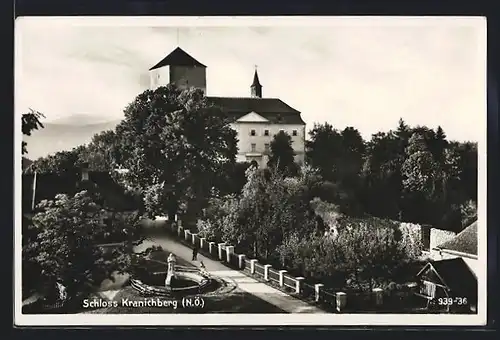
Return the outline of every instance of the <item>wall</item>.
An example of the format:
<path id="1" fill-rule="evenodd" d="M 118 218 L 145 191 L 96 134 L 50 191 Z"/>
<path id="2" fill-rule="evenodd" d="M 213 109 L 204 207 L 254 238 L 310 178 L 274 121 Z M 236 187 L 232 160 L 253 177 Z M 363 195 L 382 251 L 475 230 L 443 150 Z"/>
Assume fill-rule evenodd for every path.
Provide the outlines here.
<path id="1" fill-rule="evenodd" d="M 418 238 L 423 245 L 430 245 L 423 250 L 429 252 L 431 257 L 434 257 L 435 255 L 432 249 L 455 237 L 456 233 L 449 231 L 432 228 L 429 226 L 424 226 L 417 224 L 403 222 L 400 225 L 400 230 L 406 235 L 411 235 L 411 238 Z"/>
<path id="2" fill-rule="evenodd" d="M 154 90 L 161 86 L 165 86 L 170 83 L 170 70 L 168 66 L 166 66 L 156 69 L 155 69 L 149 72 L 150 74 L 150 90 Z"/>
<path id="3" fill-rule="evenodd" d="M 164 86 L 170 83 L 173 83 L 180 88 L 194 87 L 199 88 L 206 92 L 206 69 L 201 67 L 172 66 L 165 66 L 160 68 L 150 71 L 150 89 L 153 90 L 160 86 Z"/>
<path id="4" fill-rule="evenodd" d="M 433 228 L 431 229 L 430 238 L 430 248 L 431 250 L 436 247 L 450 240 L 456 236 L 456 233 L 449 231 L 447 231 Z"/>
<path id="5" fill-rule="evenodd" d="M 206 94 L 206 69 L 202 67 L 173 66 L 170 66 L 170 81 L 176 84 L 180 88 L 184 88 L 193 87 L 202 89 Z"/>
<path id="6" fill-rule="evenodd" d="M 290 135 L 292 139 L 292 147 L 296 153 L 295 160 L 297 162 L 304 162 L 305 138 L 305 126 L 297 124 L 281 124 L 259 123 L 252 123 L 248 122 L 240 123 L 237 122 L 230 125 L 238 132 L 238 161 L 246 161 L 247 159 L 245 155 L 248 153 L 252 153 L 251 144 L 255 142 L 256 146 L 255 153 L 265 153 L 265 143 L 270 144 L 276 134 L 282 129 Z M 250 134 L 252 129 L 256 131 L 256 136 L 251 136 Z M 297 129 L 297 136 L 292 136 L 292 131 Z M 269 136 L 265 136 L 264 133 L 265 129 L 269 130 Z"/>

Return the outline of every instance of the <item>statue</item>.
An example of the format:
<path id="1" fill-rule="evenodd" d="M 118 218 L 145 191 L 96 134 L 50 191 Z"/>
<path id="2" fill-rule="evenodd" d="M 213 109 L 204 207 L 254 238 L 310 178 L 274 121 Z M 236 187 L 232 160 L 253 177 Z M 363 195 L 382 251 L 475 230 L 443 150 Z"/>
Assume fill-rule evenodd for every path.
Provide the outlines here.
<path id="1" fill-rule="evenodd" d="M 168 265 L 167 268 L 167 273 L 165 281 L 165 285 L 166 287 L 170 287 L 171 285 L 172 278 L 175 277 L 175 269 L 176 259 L 175 257 L 171 252 L 167 260 Z"/>
<path id="2" fill-rule="evenodd" d="M 67 298 L 67 294 L 66 287 L 60 283 L 58 282 L 56 283 L 59 296 L 59 300 L 64 302 Z"/>

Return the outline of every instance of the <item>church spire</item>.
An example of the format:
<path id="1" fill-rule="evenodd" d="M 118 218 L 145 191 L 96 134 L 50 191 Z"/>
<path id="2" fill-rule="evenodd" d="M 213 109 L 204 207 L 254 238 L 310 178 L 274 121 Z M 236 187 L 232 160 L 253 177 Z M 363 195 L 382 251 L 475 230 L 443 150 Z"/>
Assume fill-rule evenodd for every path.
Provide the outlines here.
<path id="1" fill-rule="evenodd" d="M 262 86 L 260 83 L 257 71 L 257 65 L 255 69 L 253 81 L 251 87 L 251 97 L 256 98 L 262 98 Z"/>

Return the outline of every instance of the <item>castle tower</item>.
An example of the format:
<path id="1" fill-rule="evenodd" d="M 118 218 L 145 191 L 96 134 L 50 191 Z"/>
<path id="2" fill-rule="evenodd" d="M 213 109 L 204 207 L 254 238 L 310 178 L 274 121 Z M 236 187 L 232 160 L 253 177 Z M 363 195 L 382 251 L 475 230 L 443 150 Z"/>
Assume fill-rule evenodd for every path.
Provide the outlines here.
<path id="1" fill-rule="evenodd" d="M 153 90 L 161 86 L 165 86 L 168 84 L 173 84 L 183 89 L 193 87 L 201 89 L 206 93 L 206 66 L 200 63 L 179 47 L 174 50 L 149 70 L 150 76 L 150 89 Z"/>
<path id="2" fill-rule="evenodd" d="M 262 98 L 262 86 L 260 83 L 258 75 L 257 70 L 255 70 L 253 81 L 253 82 L 251 86 L 251 97 L 254 98 Z"/>

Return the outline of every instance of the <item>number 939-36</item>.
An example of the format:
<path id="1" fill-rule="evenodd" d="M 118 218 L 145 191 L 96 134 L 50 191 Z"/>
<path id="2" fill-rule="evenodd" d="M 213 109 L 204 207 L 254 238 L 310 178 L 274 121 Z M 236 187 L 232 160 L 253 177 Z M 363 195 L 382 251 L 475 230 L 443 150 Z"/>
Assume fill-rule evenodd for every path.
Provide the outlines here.
<path id="1" fill-rule="evenodd" d="M 438 305 L 466 305 L 467 303 L 467 298 L 463 297 L 442 297 L 444 298 L 440 298 L 436 299 Z"/>

